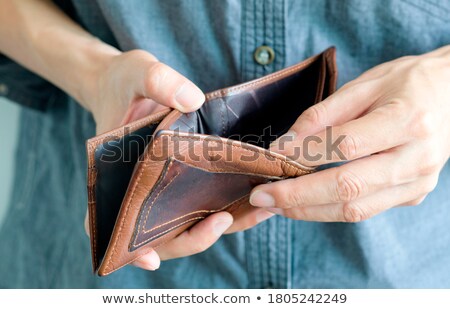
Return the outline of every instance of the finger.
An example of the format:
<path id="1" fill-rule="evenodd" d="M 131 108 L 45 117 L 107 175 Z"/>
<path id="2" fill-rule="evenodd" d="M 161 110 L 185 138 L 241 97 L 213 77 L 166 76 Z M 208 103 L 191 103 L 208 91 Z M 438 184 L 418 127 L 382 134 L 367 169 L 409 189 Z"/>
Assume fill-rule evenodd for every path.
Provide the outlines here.
<path id="1" fill-rule="evenodd" d="M 426 196 L 421 196 L 421 197 L 411 200 L 396 206 L 397 207 L 411 206 L 415 206 L 419 205 L 425 200 Z"/>
<path id="2" fill-rule="evenodd" d="M 185 77 L 168 66 L 160 62 L 154 61 L 149 63 L 147 67 L 143 70 L 141 78 L 143 82 L 143 86 L 139 94 L 144 97 L 155 101 L 160 104 L 177 109 L 183 112 L 190 112 L 198 109 L 205 100 L 205 97 L 202 91 L 195 85 Z"/>
<path id="3" fill-rule="evenodd" d="M 133 121 L 143 118 L 148 115 L 157 113 L 169 109 L 163 105 L 157 104 L 152 100 L 144 98 L 132 101 L 129 106 L 125 115 L 122 120 L 120 124 L 122 126 L 127 124 Z"/>
<path id="4" fill-rule="evenodd" d="M 374 194 L 348 203 L 340 203 L 302 207 L 287 209 L 281 209 L 277 208 L 271 209 L 267 210 L 290 218 L 307 221 L 330 222 L 357 222 L 365 220 L 374 216 L 386 210 L 410 200 L 417 198 L 424 193 L 419 193 L 418 184 L 414 182 L 385 189 Z"/>
<path id="5" fill-rule="evenodd" d="M 152 271 L 158 269 L 160 265 L 160 259 L 158 255 L 155 250 L 151 249 L 151 251 L 140 257 L 132 263 L 131 264 L 137 267 L 148 270 Z"/>
<path id="6" fill-rule="evenodd" d="M 245 211 L 233 212 L 234 221 L 232 225 L 226 230 L 224 234 L 229 234 L 248 229 L 253 227 L 260 223 L 269 219 L 274 216 L 274 214 L 263 209 L 252 207 L 253 206 L 243 207 L 241 205 L 241 209 L 245 209 Z"/>
<path id="7" fill-rule="evenodd" d="M 292 208 L 343 202 L 349 202 L 374 193 L 385 188 L 398 185 L 412 181 L 409 170 L 403 167 L 408 165 L 408 159 L 403 159 L 400 150 L 396 152 L 390 152 L 377 154 L 336 167 L 324 170 L 297 178 L 289 179 L 262 185 L 255 187 L 251 193 L 250 200 L 252 206 L 265 207 Z"/>
<path id="8" fill-rule="evenodd" d="M 295 132 L 299 137 L 305 137 L 309 135 L 315 134 L 323 130 L 328 126 L 340 125 L 357 118 L 364 114 L 373 103 L 377 100 L 379 95 L 378 88 L 378 81 L 367 81 L 361 82 L 358 79 L 348 83 L 342 87 L 336 92 L 323 101 L 312 106 L 303 112 L 292 127 L 291 131 Z"/>
<path id="9" fill-rule="evenodd" d="M 195 225 L 190 229 L 184 232 L 169 242 L 157 248 L 156 250 L 161 260 L 167 260 L 196 254 L 206 250 L 217 241 L 220 237 L 231 225 L 233 221 L 233 217 L 227 212 L 219 212 L 208 217 Z"/>
<path id="10" fill-rule="evenodd" d="M 271 148 L 271 150 L 281 153 L 303 164 L 310 166 L 357 159 L 407 143 L 412 137 L 399 128 L 406 127 L 407 118 L 402 111 L 402 107 L 395 102 L 382 106 L 362 117 L 348 122 L 342 125 L 333 127 L 320 132 L 316 135 L 307 137 L 302 140 L 298 138 L 290 142 L 281 143 L 277 144 L 275 149 Z"/>

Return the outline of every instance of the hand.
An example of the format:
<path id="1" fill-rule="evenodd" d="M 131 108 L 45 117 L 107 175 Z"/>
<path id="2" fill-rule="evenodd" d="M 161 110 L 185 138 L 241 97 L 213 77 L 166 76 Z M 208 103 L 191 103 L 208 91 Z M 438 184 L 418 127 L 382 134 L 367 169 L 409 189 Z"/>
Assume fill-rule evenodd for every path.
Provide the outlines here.
<path id="1" fill-rule="evenodd" d="M 301 177 L 258 186 L 252 192 L 250 200 L 254 206 L 265 207 L 270 211 L 290 218 L 311 221 L 328 221 L 359 222 L 393 207 L 403 205 L 418 205 L 437 185 L 439 174 L 450 154 L 450 48 L 445 47 L 424 55 L 405 57 L 377 66 L 347 84 L 329 98 L 305 111 L 298 119 L 284 138 L 280 138 L 270 149 L 292 157 L 308 136 L 314 141 L 326 141 L 326 126 L 332 126 L 333 142 L 343 135 L 337 151 L 331 155 L 325 143 L 309 142 L 307 152 L 318 161 L 310 162 L 303 153 L 295 159 L 305 165 L 319 165 L 327 163 L 352 160 L 346 164 Z"/>
<path id="2" fill-rule="evenodd" d="M 183 112 L 189 112 L 198 109 L 203 103 L 205 99 L 204 94 L 190 81 L 169 67 L 161 63 L 152 55 L 144 51 L 132 51 L 115 55 L 102 67 L 82 95 L 84 103 L 93 113 L 97 127 L 97 134 L 100 134 L 168 107 L 175 108 Z M 144 255 L 134 262 L 133 265 L 149 270 L 154 270 L 158 268 L 161 260 L 166 260 L 195 254 L 205 250 L 215 243 L 225 230 L 232 232 L 244 229 L 254 225 L 261 220 L 273 215 L 264 210 L 254 209 L 242 214 L 231 227 L 234 218 L 227 212 L 215 213 L 171 241 Z M 86 215 L 85 228 L 88 233 L 88 215 Z"/>
<path id="3" fill-rule="evenodd" d="M 135 50 L 114 56 L 101 67 L 100 71 L 90 84 L 83 97 L 83 101 L 88 105 L 94 116 L 97 126 L 97 134 L 102 133 L 169 107 L 177 109 L 183 112 L 190 112 L 199 108 L 205 100 L 204 94 L 193 83 L 171 68 L 158 61 L 153 55 L 141 50 Z"/>

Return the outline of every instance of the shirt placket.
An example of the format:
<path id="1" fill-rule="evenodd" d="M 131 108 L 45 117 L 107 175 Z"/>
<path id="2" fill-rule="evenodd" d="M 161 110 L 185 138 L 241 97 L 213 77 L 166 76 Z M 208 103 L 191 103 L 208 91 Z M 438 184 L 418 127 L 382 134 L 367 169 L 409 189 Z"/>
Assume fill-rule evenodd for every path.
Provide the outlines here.
<path id="1" fill-rule="evenodd" d="M 247 0 L 242 2 L 242 20 L 241 45 L 242 51 L 241 66 L 242 80 L 251 80 L 281 69 L 285 66 L 285 29 L 286 7 L 285 0 Z M 291 284 L 291 222 L 287 219 L 280 216 L 276 216 L 245 232 L 246 254 L 250 288 L 289 288 Z"/>

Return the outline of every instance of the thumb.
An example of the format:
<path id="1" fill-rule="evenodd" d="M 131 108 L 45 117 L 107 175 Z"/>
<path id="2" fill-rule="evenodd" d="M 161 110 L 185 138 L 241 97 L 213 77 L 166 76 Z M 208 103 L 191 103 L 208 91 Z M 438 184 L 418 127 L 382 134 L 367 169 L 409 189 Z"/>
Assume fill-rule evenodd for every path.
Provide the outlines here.
<path id="1" fill-rule="evenodd" d="M 185 77 L 170 67 L 158 61 L 151 61 L 143 69 L 141 80 L 143 83 L 140 95 L 148 99 L 150 99 L 160 104 L 177 109 L 182 112 L 190 112 L 199 108 L 205 102 L 205 97 L 202 91 L 193 83 Z"/>

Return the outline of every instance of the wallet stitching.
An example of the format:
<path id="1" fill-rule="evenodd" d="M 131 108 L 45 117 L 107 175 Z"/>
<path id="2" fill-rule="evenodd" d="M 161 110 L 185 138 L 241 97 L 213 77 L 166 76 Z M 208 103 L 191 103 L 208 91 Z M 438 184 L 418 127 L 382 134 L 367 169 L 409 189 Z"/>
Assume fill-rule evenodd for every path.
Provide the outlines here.
<path id="1" fill-rule="evenodd" d="M 224 110 L 223 105 L 226 104 L 224 100 L 222 99 L 224 98 L 221 98 L 222 102 L 222 105 L 220 109 L 221 113 L 222 127 L 222 136 L 224 136 L 226 132 L 225 129 L 225 123 Z"/>
<path id="2" fill-rule="evenodd" d="M 113 137 L 123 138 L 125 134 L 121 135 L 114 134 L 117 130 L 117 129 L 110 132 L 97 137 L 90 140 L 87 144 L 90 153 L 89 158 L 89 164 L 91 169 L 96 169 L 95 162 L 94 152 L 101 142 L 103 140 L 106 138 Z M 91 235 L 94 247 L 94 256 L 95 264 L 98 265 L 97 250 L 96 244 L 97 234 L 96 213 L 95 209 L 96 205 L 96 201 L 95 200 L 91 201 L 92 206 L 90 212 L 92 216 L 93 224 L 92 235 Z M 129 126 L 130 130 L 134 130 L 135 128 L 153 125 L 159 123 L 161 120 L 161 116 L 167 115 L 169 111 L 162 111 L 155 120 L 148 123 L 145 123 L 149 120 L 146 118 L 140 121 L 136 121 Z M 110 268 L 111 258 L 110 258 L 105 268 L 108 269 Z M 115 254 L 116 243 L 115 241 L 113 249 L 113 254 Z M 141 171 L 138 179 L 141 179 L 142 169 Z M 95 182 L 92 186 L 91 184 L 90 187 L 95 188 Z M 120 230 L 122 229 L 124 219 L 122 223 Z M 117 240 L 117 242 L 120 238 L 120 232 Z M 128 212 L 128 207 L 125 215 L 125 217 Z"/>
<path id="3" fill-rule="evenodd" d="M 145 224 L 146 226 L 148 220 L 149 214 L 154 204 L 158 199 L 161 193 L 163 193 L 168 186 L 174 181 L 176 177 L 180 175 L 180 174 L 178 171 L 163 188 L 159 190 L 155 197 L 151 203 L 148 207 L 148 209 L 146 213 L 144 221 L 139 226 L 137 235 L 139 235 L 142 230 L 144 233 L 144 235 L 147 231 L 145 229 Z M 169 171 L 174 161 L 171 161 L 166 171 L 166 176 Z M 134 243 L 136 244 L 136 238 Z"/>
<path id="4" fill-rule="evenodd" d="M 169 232 L 189 222 L 198 220 L 206 218 L 206 216 L 200 216 L 198 217 L 191 218 L 187 220 L 186 220 L 159 233 L 137 244 L 135 242 L 135 247 L 137 247 L 145 243 L 147 243 L 161 235 Z M 236 204 L 244 203 L 245 199 L 250 195 L 248 194 L 232 202 L 217 210 L 213 210 L 209 211 L 208 210 L 198 211 L 192 212 L 186 215 L 180 217 L 171 221 L 165 223 L 163 224 L 167 224 L 189 215 L 199 212 L 207 212 L 214 213 L 225 210 L 225 209 L 235 205 Z M 157 227 L 153 228 L 156 229 Z"/>
<path id="5" fill-rule="evenodd" d="M 94 253 L 94 257 L 96 268 L 98 265 L 97 248 L 97 233 L 93 231 L 93 239 Z M 93 222 L 97 222 L 96 214 L 92 209 L 94 207 L 91 207 L 91 213 L 92 218 Z M 94 227 L 90 230 L 94 230 L 95 229 Z M 93 224 L 94 226 L 96 225 L 94 224 Z"/>
<path id="6" fill-rule="evenodd" d="M 144 255 L 148 253 L 152 250 L 154 250 L 170 241 L 170 239 L 165 241 L 164 241 L 159 244 L 156 246 L 152 247 L 144 253 L 143 253 L 136 257 L 131 260 L 130 261 L 128 264 L 132 263 L 137 260 Z M 250 195 L 248 194 L 235 201 L 230 207 L 236 205 L 236 204 L 239 205 L 244 203 L 246 198 Z M 103 273 L 106 275 L 107 275 L 111 273 L 112 271 L 108 272 Z M 197 220 L 203 218 L 201 217 L 198 218 L 191 218 Z M 123 268 L 125 265 L 118 267 L 117 269 Z M 187 223 L 186 221 L 185 223 Z"/>
<path id="7" fill-rule="evenodd" d="M 107 275 L 111 273 L 115 270 L 117 270 L 124 267 L 125 266 L 134 262 L 140 258 L 144 255 L 148 254 L 151 250 L 153 250 L 157 248 L 167 242 L 164 242 L 157 246 L 153 247 L 150 248 L 150 249 L 134 258 L 128 262 L 128 263 L 110 271 L 105 269 L 106 270 L 104 274 L 105 275 Z M 192 220 L 195 220 L 202 219 L 202 217 L 197 217 L 199 218 L 192 218 Z M 177 228 L 179 226 L 177 226 L 173 228 Z"/>
<path id="8" fill-rule="evenodd" d="M 135 196 L 136 188 L 138 186 L 134 185 L 132 193 L 131 196 L 130 201 L 127 205 L 125 213 L 121 220 L 119 230 L 116 238 L 113 245 L 112 252 L 111 256 L 114 256 L 116 254 L 116 250 L 117 244 L 119 241 L 121 237 L 121 232 L 123 228 L 125 220 L 130 209 L 130 204 L 132 204 L 132 202 Z M 136 183 L 139 183 L 144 171 L 146 166 L 147 166 L 147 161 L 141 169 L 140 168 L 139 174 L 136 180 Z M 105 268 L 108 274 L 112 271 L 108 271 L 111 269 L 110 266 L 112 262 L 112 257 L 108 259 L 108 262 Z"/>
<path id="9" fill-rule="evenodd" d="M 93 237 L 94 255 L 95 265 L 98 266 L 97 248 L 97 233 L 93 231 L 94 229 L 94 227 L 91 229 L 93 233 L 92 237 Z M 92 222 L 97 222 L 96 219 L 96 213 L 94 213 L 93 208 L 95 207 L 90 207 L 90 214 L 92 217 Z M 95 225 L 94 223 L 93 226 Z"/>
<path id="10" fill-rule="evenodd" d="M 119 241 L 121 237 L 121 232 L 123 228 L 125 220 L 126 219 L 132 203 L 135 196 L 137 185 L 136 185 L 133 188 L 130 199 L 130 201 L 127 205 L 125 212 L 121 220 L 117 236 L 113 244 L 112 251 L 112 256 L 116 255 L 116 250 L 117 244 Z M 144 165 L 143 166 L 140 170 L 138 175 L 136 179 L 136 184 L 137 184 L 139 183 L 144 171 L 148 165 L 148 161 L 145 161 Z M 105 272 L 109 273 L 115 269 L 113 268 L 110 272 L 110 266 L 112 262 L 112 257 L 108 259 L 108 262 L 105 268 Z M 159 138 L 155 141 L 154 141 L 152 149 L 154 149 L 155 145 L 159 142 Z M 169 165 L 168 170 L 170 167 Z M 170 164 L 171 165 L 172 161 Z"/>
<path id="11" fill-rule="evenodd" d="M 91 200 L 88 201 L 88 209 L 90 217 L 93 221 L 89 220 L 89 228 L 91 233 L 94 259 L 94 264 L 96 269 L 98 267 L 97 246 L 97 240 L 96 219 L 96 214 L 94 210 L 96 204 L 95 199 L 95 185 L 97 177 L 97 169 L 94 167 L 88 168 L 89 178 L 90 179 L 94 178 L 94 185 L 90 186 L 90 188 L 88 192 L 90 191 L 90 195 L 94 195 Z"/>
<path id="12" fill-rule="evenodd" d="M 206 218 L 201 216 L 199 217 L 195 217 L 184 221 L 163 231 L 153 236 L 148 239 L 137 244 L 135 244 L 135 247 L 138 247 L 143 244 L 151 241 L 161 235 L 166 234 L 171 231 L 189 222 L 194 221 L 195 221 Z"/>
<path id="13" fill-rule="evenodd" d="M 263 153 L 260 149 L 253 150 L 255 149 L 251 149 L 238 145 L 233 144 L 235 143 L 227 143 L 221 140 L 217 140 L 218 143 L 221 143 L 225 145 L 231 145 L 231 146 L 236 148 L 241 149 L 252 152 L 256 152 L 272 158 L 279 162 L 283 164 L 287 164 L 288 166 L 292 167 L 296 170 L 300 169 L 301 170 L 305 172 L 309 171 L 308 170 L 304 170 L 297 167 L 293 164 L 287 161 L 282 160 L 282 159 L 275 156 L 269 152 L 264 151 Z M 203 140 L 202 139 L 201 137 L 191 136 L 181 136 L 166 134 L 163 135 L 170 136 L 176 138 L 191 139 L 199 141 Z M 155 143 L 152 148 L 152 152 L 153 151 L 153 147 L 157 144 Z"/>
<path id="14" fill-rule="evenodd" d="M 185 164 L 204 171 L 211 173 L 225 173 L 238 175 L 253 176 L 265 178 L 274 179 L 278 180 L 285 179 L 281 176 L 273 176 L 265 174 L 261 174 L 249 172 L 244 172 L 232 171 L 219 168 L 215 167 L 210 169 L 199 166 L 191 165 L 193 164 L 183 163 Z"/>
<path id="15" fill-rule="evenodd" d="M 248 194 L 244 196 L 233 201 L 218 209 L 214 210 L 200 210 L 194 211 L 178 217 L 169 221 L 163 223 L 148 230 L 143 230 L 144 234 L 148 233 L 165 225 L 169 224 L 196 213 L 214 213 L 225 210 L 226 209 L 230 207 L 237 202 L 242 199 L 248 196 Z M 146 222 L 147 221 L 148 215 L 150 211 L 147 214 Z"/>

